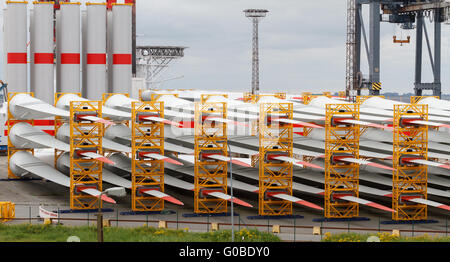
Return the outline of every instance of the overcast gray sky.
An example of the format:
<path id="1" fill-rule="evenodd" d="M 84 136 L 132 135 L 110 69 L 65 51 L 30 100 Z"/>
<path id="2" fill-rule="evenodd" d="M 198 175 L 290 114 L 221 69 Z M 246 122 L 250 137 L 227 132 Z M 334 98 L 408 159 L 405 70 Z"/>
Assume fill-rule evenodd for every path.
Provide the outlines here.
<path id="1" fill-rule="evenodd" d="M 248 8 L 262 8 L 270 10 L 267 16 L 260 24 L 260 91 L 315 92 L 345 90 L 346 0 L 326 0 L 316 1 L 294 0 L 138 0 L 137 21 L 138 44 L 149 45 L 173 45 L 186 46 L 185 57 L 173 65 L 166 74 L 166 78 L 185 76 L 180 79 L 165 82 L 163 88 L 189 88 L 219 90 L 251 91 L 251 23 L 244 15 L 242 11 Z M 411 36 L 411 42 L 415 43 L 415 31 L 401 31 L 397 25 L 382 24 L 381 77 L 384 92 L 412 93 L 414 74 L 414 44 L 400 46 L 392 43 L 392 36 L 404 37 Z M 450 93 L 449 78 L 446 73 L 450 70 L 450 26 L 443 25 L 442 58 L 442 81 L 444 93 Z M 424 81 L 432 81 L 427 52 L 424 52 Z M 367 59 L 363 53 L 362 61 L 363 69 L 367 68 Z M 432 28 L 428 22 L 428 32 L 432 33 Z"/>

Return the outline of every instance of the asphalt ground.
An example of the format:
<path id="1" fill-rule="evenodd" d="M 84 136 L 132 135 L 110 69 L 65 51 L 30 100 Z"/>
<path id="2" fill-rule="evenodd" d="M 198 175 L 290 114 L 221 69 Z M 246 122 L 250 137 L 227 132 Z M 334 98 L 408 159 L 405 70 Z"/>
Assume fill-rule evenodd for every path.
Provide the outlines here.
<path id="1" fill-rule="evenodd" d="M 393 224 L 383 224 L 391 219 L 391 213 L 360 205 L 360 217 L 368 220 L 358 221 L 316 222 L 312 220 L 323 218 L 322 211 L 317 210 L 297 205 L 293 207 L 293 214 L 298 218 L 268 219 L 251 219 L 258 214 L 258 198 L 257 194 L 235 190 L 235 195 L 241 199 L 253 205 L 253 209 L 235 205 L 235 214 L 234 220 L 235 230 L 246 228 L 250 229 L 257 228 L 258 230 L 272 232 L 274 225 L 281 225 L 280 233 L 276 233 L 283 241 L 320 241 L 325 232 L 353 232 L 364 233 L 391 232 L 395 229 L 400 230 L 402 235 L 408 236 L 425 234 L 432 235 L 448 235 L 448 219 L 450 212 L 430 207 L 427 218 L 437 223 Z M 7 157 L 0 156 L 0 201 L 12 201 L 15 205 L 15 220 L 6 223 L 13 224 L 24 223 L 43 224 L 42 220 L 38 218 L 40 205 L 48 211 L 60 211 L 59 222 L 65 225 L 96 225 L 96 213 L 63 213 L 70 210 L 70 198 L 68 188 L 43 180 L 25 180 L 16 181 L 7 179 Z M 166 193 L 175 197 L 183 202 L 185 206 L 179 206 L 169 203 L 165 203 L 165 212 L 161 214 L 135 215 L 127 215 L 122 212 L 131 212 L 131 198 L 129 190 L 126 197 L 119 198 L 115 197 L 117 204 L 104 203 L 103 208 L 110 209 L 103 213 L 104 219 L 109 220 L 111 226 L 129 227 L 144 226 L 158 227 L 158 221 L 168 221 L 168 228 L 188 230 L 192 232 L 205 232 L 212 229 L 211 223 L 219 223 L 220 229 L 231 229 L 231 216 L 188 217 L 194 213 L 193 198 L 193 192 L 167 186 Z M 323 198 L 319 196 L 295 193 L 296 196 L 314 203 L 323 206 Z M 382 199 L 365 195 L 361 195 L 368 199 L 390 207 L 390 202 L 388 198 Z M 313 227 L 321 227 L 322 235 L 313 235 Z M 439 199 L 442 203 L 449 204 L 449 199 Z M 113 186 L 104 183 L 105 188 Z M 57 219 L 52 222 L 56 223 Z"/>

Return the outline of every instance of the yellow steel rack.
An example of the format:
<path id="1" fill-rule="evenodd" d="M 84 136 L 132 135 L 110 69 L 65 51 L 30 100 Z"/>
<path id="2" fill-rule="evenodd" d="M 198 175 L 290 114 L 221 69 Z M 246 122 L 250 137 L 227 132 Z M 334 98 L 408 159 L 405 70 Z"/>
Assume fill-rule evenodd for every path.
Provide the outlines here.
<path id="1" fill-rule="evenodd" d="M 385 98 L 385 96 L 380 95 L 376 96 L 378 95 L 372 95 L 374 96 L 368 95 L 370 96 L 357 96 L 356 99 L 356 103 L 360 105 L 366 100 L 372 97 L 376 97 Z"/>
<path id="2" fill-rule="evenodd" d="M 157 117 L 164 118 L 164 103 L 153 101 L 151 102 L 132 102 L 132 119 L 131 123 L 132 137 L 132 211 L 160 211 L 164 209 L 164 200 L 144 193 L 146 190 L 157 190 L 164 193 L 164 161 L 160 159 L 154 159 L 147 155 L 152 153 L 164 156 L 164 124 L 160 122 L 152 121 L 145 118 L 150 117 Z"/>
<path id="3" fill-rule="evenodd" d="M 213 154 L 228 157 L 227 138 L 227 124 L 216 121 L 207 121 L 211 117 L 227 118 L 227 105 L 224 101 L 217 103 L 195 103 L 195 170 L 194 209 L 195 213 L 222 213 L 227 212 L 227 201 L 223 199 L 210 197 L 207 193 L 218 192 L 227 194 L 227 162 L 207 157 Z"/>
<path id="4" fill-rule="evenodd" d="M 332 97 L 331 94 L 332 93 L 326 92 L 325 91 L 323 95 L 312 95 L 311 93 L 305 92 L 303 93 L 302 94 L 302 100 L 304 105 L 308 105 L 311 101 L 312 100 L 318 97 L 322 97 L 324 96 L 330 98 Z"/>
<path id="5" fill-rule="evenodd" d="M 427 219 L 427 205 L 408 201 L 409 198 L 416 197 L 427 199 L 427 165 L 417 164 L 406 161 L 409 159 L 422 159 L 427 160 L 428 150 L 428 127 L 423 125 L 414 125 L 407 122 L 413 119 L 428 120 L 428 105 L 408 104 L 404 105 L 394 105 L 393 159 L 393 174 L 392 205 L 393 207 L 392 220 L 423 220 Z"/>
<path id="6" fill-rule="evenodd" d="M 421 100 L 425 98 L 432 97 L 439 99 L 441 98 L 438 96 L 411 96 L 410 99 L 410 103 L 412 104 L 416 104 L 421 101 Z"/>
<path id="7" fill-rule="evenodd" d="M 58 133 L 59 128 L 65 123 L 70 125 L 70 120 L 59 116 L 55 116 L 54 119 L 54 136 L 56 137 Z M 54 96 L 54 106 L 56 107 L 57 104 L 60 98 L 65 95 L 69 94 L 73 94 L 81 97 L 81 93 L 66 93 L 56 92 Z M 59 150 L 55 148 L 54 151 L 54 167 L 57 168 L 57 162 L 59 158 L 66 151 Z"/>
<path id="8" fill-rule="evenodd" d="M 26 122 L 34 126 L 34 120 L 18 120 L 14 118 L 10 111 L 10 102 L 13 98 L 15 96 L 19 94 L 27 94 L 34 97 L 34 93 L 30 92 L 8 92 L 7 97 L 7 129 L 8 141 L 7 145 L 8 145 L 7 151 L 8 157 L 8 178 L 11 179 L 16 179 L 20 178 L 13 174 L 13 173 L 10 169 L 10 159 L 16 152 L 21 151 L 27 151 L 34 155 L 34 148 L 17 148 L 11 143 L 10 136 L 10 132 L 12 127 L 16 124 L 20 122 Z"/>
<path id="9" fill-rule="evenodd" d="M 349 124 L 343 124 L 335 120 L 342 119 L 348 119 L 359 120 L 359 104 L 326 104 L 325 147 L 325 208 L 324 210 L 326 218 L 346 218 L 357 217 L 359 214 L 359 207 L 358 203 L 351 202 L 340 199 L 340 197 L 347 196 L 359 197 L 359 164 L 340 161 L 338 159 L 347 157 L 359 159 L 359 143 L 360 129 L 359 125 Z"/>
<path id="10" fill-rule="evenodd" d="M 103 155 L 102 143 L 103 129 L 103 124 L 101 123 L 83 120 L 79 117 L 88 116 L 102 117 L 102 105 L 101 101 L 72 101 L 70 104 L 70 203 L 71 209 L 83 210 L 84 209 L 93 209 L 101 207 L 102 203 L 97 197 L 83 193 L 81 190 L 91 188 L 102 192 L 102 171 L 103 163 L 95 159 L 82 157 L 80 153 L 90 152 Z"/>
<path id="11" fill-rule="evenodd" d="M 288 195 L 292 195 L 293 166 L 291 162 L 279 161 L 270 157 L 279 156 L 293 157 L 293 124 L 276 121 L 272 121 L 276 118 L 293 119 L 293 103 L 261 103 L 259 117 L 259 215 L 267 215 L 271 216 L 292 215 L 292 202 L 284 200 L 276 199 L 272 195 L 280 192 Z"/>

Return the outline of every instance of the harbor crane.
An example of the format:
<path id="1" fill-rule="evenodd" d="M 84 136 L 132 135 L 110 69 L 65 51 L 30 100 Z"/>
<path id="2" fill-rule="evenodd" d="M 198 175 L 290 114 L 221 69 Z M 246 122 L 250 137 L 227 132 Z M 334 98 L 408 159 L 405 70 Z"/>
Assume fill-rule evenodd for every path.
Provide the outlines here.
<path id="1" fill-rule="evenodd" d="M 450 2 L 438 0 L 347 0 L 347 15 L 346 72 L 346 95 L 352 99 L 361 94 L 361 89 L 368 89 L 370 95 L 379 95 L 382 88 L 380 77 L 380 26 L 381 22 L 386 22 L 400 25 L 402 29 L 416 30 L 415 74 L 414 87 L 415 96 L 421 96 L 424 90 L 431 90 L 434 97 L 435 96 L 441 97 L 441 26 L 443 22 L 447 21 L 450 8 Z M 429 83 L 422 82 L 422 68 L 423 36 L 425 36 L 431 67 L 433 74 L 433 81 Z M 361 71 L 361 50 L 362 43 L 362 38 L 368 60 L 369 71 L 366 77 Z M 425 23 L 425 18 L 430 18 L 434 26 L 434 42 L 431 44 Z M 368 5 L 369 9 L 368 38 L 367 35 L 362 10 L 362 5 Z M 394 38 L 394 43 L 409 43 L 410 39 L 404 40 Z"/>

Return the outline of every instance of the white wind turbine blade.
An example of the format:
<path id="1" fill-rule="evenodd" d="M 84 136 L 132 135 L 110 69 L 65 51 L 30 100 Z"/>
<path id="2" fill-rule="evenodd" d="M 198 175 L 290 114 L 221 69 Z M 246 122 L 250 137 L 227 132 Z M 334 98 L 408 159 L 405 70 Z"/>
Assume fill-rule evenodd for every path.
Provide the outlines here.
<path id="1" fill-rule="evenodd" d="M 19 151 L 14 154 L 11 158 L 10 163 L 10 167 L 13 172 L 16 171 L 15 174 L 21 176 L 21 169 L 55 183 L 66 187 L 70 187 L 70 178 L 60 172 L 49 165 L 45 163 L 41 160 L 35 157 L 28 152 L 23 151 Z M 79 190 L 87 194 L 98 197 L 101 193 L 97 189 L 87 188 Z M 102 195 L 102 200 L 112 203 L 117 203 L 112 199 L 105 195 Z"/>
<path id="2" fill-rule="evenodd" d="M 149 154 L 144 154 L 145 158 L 146 157 L 152 158 L 158 160 L 163 160 L 165 162 L 177 165 L 183 165 L 183 163 L 177 161 L 171 158 L 164 156 L 160 154 L 154 153 L 147 153 Z"/>

